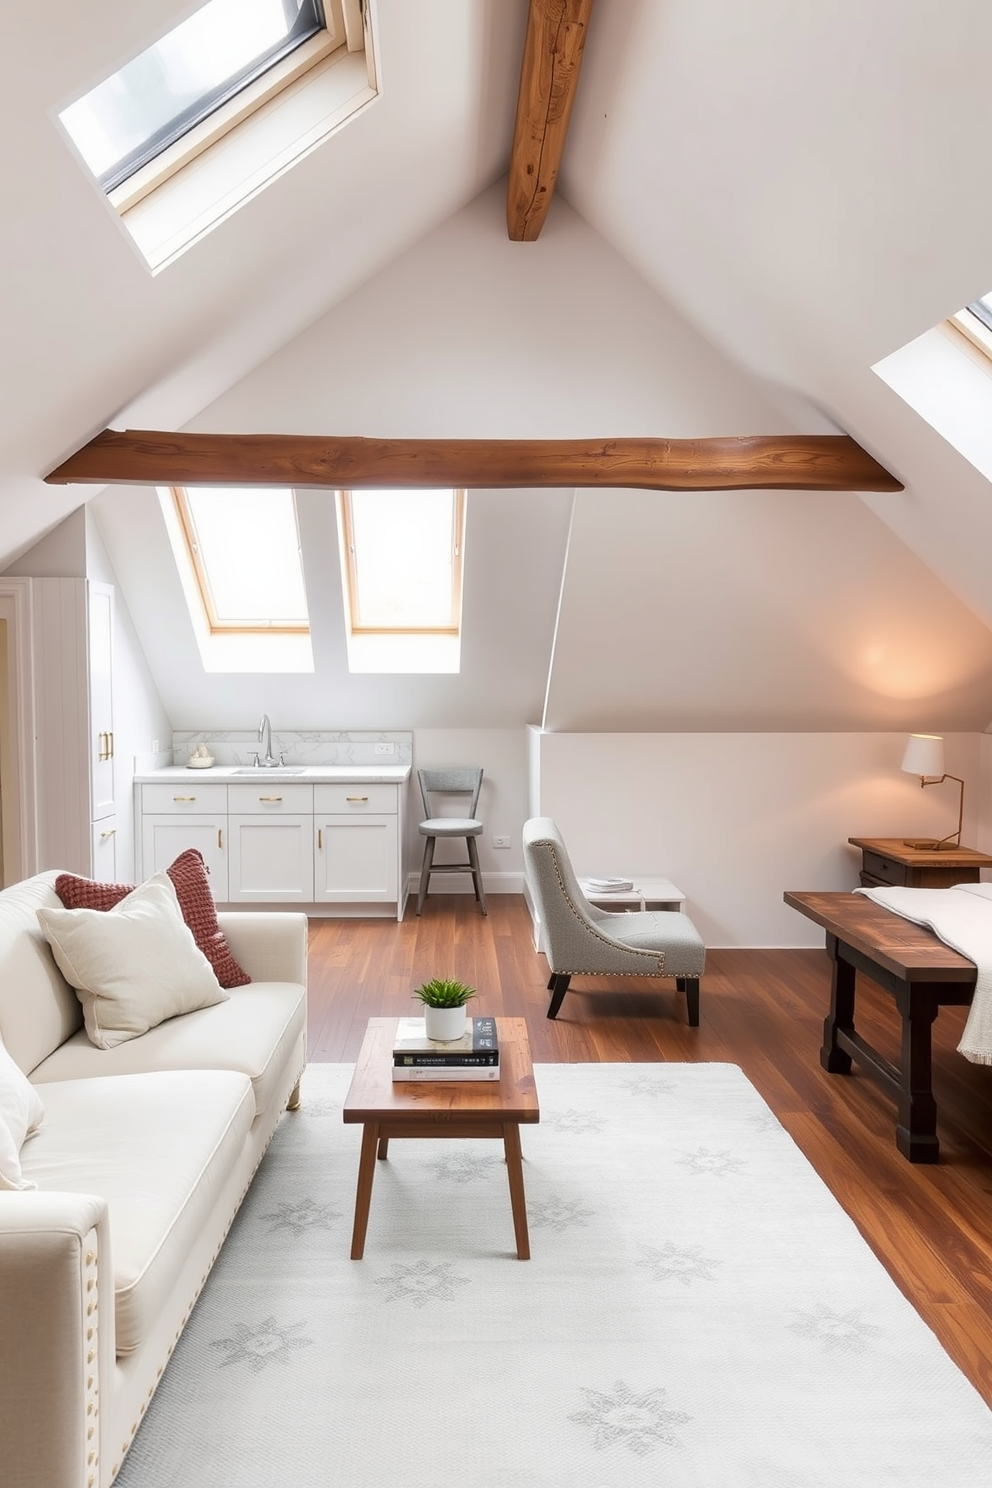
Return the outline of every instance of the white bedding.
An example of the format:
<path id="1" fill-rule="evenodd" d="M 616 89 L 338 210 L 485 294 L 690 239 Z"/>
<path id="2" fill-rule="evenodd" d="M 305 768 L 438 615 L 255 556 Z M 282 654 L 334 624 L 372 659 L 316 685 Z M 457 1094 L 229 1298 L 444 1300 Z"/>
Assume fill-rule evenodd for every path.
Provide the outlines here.
<path id="1" fill-rule="evenodd" d="M 855 890 L 901 917 L 929 928 L 942 941 L 976 964 L 977 973 L 974 996 L 958 1051 L 973 1063 L 992 1065 L 992 883 L 966 883 L 947 889 L 898 887 L 866 888 Z"/>

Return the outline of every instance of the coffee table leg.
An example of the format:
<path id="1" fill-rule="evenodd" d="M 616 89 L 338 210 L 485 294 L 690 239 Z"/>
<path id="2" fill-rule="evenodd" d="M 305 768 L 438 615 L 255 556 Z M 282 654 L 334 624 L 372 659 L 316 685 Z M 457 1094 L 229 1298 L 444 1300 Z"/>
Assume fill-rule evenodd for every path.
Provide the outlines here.
<path id="1" fill-rule="evenodd" d="M 530 1250 L 522 1167 L 522 1159 L 519 1128 L 518 1123 L 505 1123 L 503 1127 L 504 1146 L 518 1259 L 530 1260 Z"/>
<path id="2" fill-rule="evenodd" d="M 375 1122 L 364 1123 L 357 1186 L 354 1224 L 350 1259 L 355 1260 L 363 1257 L 375 1168 L 376 1155 L 379 1139 L 379 1124 Z"/>

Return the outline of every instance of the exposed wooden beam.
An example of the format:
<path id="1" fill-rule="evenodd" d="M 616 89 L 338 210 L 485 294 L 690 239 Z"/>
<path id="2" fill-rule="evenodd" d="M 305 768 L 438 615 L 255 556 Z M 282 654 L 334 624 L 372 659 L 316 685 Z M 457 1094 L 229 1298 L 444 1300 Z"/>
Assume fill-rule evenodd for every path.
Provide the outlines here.
<path id="1" fill-rule="evenodd" d="M 530 0 L 524 45 L 507 194 L 507 229 L 511 241 L 535 241 L 540 234 L 551 200 L 564 147 L 579 74 L 593 0 Z"/>
<path id="2" fill-rule="evenodd" d="M 105 430 L 46 477 L 47 484 L 265 485 L 336 488 L 416 488 L 455 486 L 493 488 L 550 487 L 627 487 L 661 490 L 759 489 L 897 491 L 904 487 L 848 435 L 756 436 L 682 440 L 627 438 L 594 440 L 427 440 L 281 435 L 182 433 Z"/>

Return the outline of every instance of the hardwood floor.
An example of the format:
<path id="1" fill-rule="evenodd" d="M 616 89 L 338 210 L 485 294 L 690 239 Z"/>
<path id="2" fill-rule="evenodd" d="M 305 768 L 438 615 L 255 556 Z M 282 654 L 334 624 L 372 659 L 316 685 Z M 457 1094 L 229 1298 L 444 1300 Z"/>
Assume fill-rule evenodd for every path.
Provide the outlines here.
<path id="1" fill-rule="evenodd" d="M 819 1068 L 819 1049 L 829 990 L 829 965 L 823 951 L 710 951 L 702 984 L 700 1028 L 687 1028 L 684 997 L 667 981 L 576 978 L 556 1021 L 546 1019 L 548 965 L 533 949 L 530 922 L 522 897 L 491 895 L 485 919 L 465 896 L 430 895 L 419 920 L 410 911 L 402 924 L 385 920 L 312 920 L 310 927 L 310 1059 L 343 1062 L 355 1059 L 369 1016 L 411 1014 L 410 990 L 432 974 L 458 977 L 479 989 L 478 1011 L 526 1018 L 534 1062 L 723 1061 L 740 1065 L 950 1354 L 990 1405 L 992 1401 L 992 1068 L 973 1066 L 954 1051 L 967 1010 L 943 1008 L 934 1030 L 934 1081 L 942 1162 L 914 1167 L 897 1153 L 894 1143 L 895 1106 L 868 1076 L 829 1076 Z M 898 1022 L 885 993 L 859 980 L 859 1025 L 874 1045 L 893 1060 L 898 1056 Z"/>

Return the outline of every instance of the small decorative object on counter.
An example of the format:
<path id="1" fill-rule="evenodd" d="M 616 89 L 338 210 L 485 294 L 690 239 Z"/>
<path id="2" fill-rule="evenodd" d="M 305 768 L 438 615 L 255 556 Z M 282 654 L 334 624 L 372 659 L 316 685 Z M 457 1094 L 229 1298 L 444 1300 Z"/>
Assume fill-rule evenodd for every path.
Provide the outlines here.
<path id="1" fill-rule="evenodd" d="M 211 768 L 214 764 L 214 758 L 209 752 L 205 743 L 201 742 L 190 755 L 187 761 L 187 768 Z"/>
<path id="2" fill-rule="evenodd" d="M 469 999 L 476 995 L 476 990 L 457 980 L 444 978 L 436 978 L 424 983 L 413 992 L 412 997 L 420 999 L 424 1005 L 426 1032 L 427 1038 L 440 1042 L 449 1042 L 460 1038 L 466 1033 L 467 1019 L 465 1005 Z"/>

